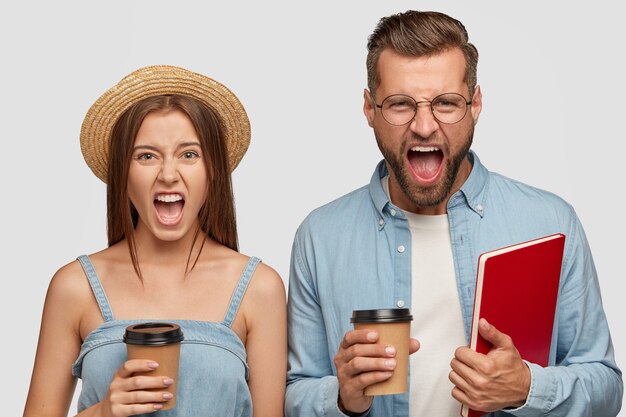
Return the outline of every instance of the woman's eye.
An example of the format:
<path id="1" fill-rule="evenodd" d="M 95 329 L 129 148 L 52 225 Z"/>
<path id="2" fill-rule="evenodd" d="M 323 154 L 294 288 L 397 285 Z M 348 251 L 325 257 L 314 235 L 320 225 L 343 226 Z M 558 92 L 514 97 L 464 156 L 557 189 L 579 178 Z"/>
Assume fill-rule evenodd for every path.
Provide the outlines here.
<path id="1" fill-rule="evenodd" d="M 190 151 L 188 151 L 183 153 L 183 158 L 188 159 L 193 159 L 198 157 L 198 155 L 196 152 Z"/>
<path id="2" fill-rule="evenodd" d="M 154 157 L 154 155 L 149 153 L 146 153 L 138 155 L 137 159 L 141 161 L 148 161 L 153 159 Z"/>

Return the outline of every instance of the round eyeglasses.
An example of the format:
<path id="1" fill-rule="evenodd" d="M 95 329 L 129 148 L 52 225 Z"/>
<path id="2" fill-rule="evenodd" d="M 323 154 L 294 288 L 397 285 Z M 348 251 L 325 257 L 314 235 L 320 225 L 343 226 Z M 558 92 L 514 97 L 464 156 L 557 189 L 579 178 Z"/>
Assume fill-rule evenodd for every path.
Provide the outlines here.
<path id="1" fill-rule="evenodd" d="M 433 116 L 438 122 L 446 124 L 455 124 L 462 120 L 466 115 L 468 106 L 472 104 L 472 101 L 467 101 L 462 95 L 455 93 L 446 93 L 438 96 L 431 100 L 417 101 L 410 96 L 399 94 L 392 95 L 385 98 L 380 105 L 375 103 L 376 107 L 381 108 L 383 118 L 392 125 L 399 126 L 410 123 L 416 115 L 419 104 L 424 103 L 428 103 Z"/>

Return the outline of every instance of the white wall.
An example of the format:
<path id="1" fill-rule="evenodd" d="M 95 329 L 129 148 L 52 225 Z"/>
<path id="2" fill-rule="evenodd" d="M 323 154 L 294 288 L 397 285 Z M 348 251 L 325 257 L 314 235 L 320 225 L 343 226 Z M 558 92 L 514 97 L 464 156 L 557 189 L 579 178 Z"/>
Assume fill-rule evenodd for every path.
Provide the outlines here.
<path id="1" fill-rule="evenodd" d="M 488 168 L 559 194 L 574 205 L 587 231 L 596 262 L 606 310 L 612 330 L 618 363 L 626 367 L 626 327 L 623 322 L 625 216 L 623 212 L 623 158 L 626 151 L 623 122 L 626 118 L 623 6 L 618 2 L 522 1 L 513 3 L 496 1 L 344 2 L 323 0 L 306 4 L 275 0 L 259 2 L 175 2 L 158 0 L 112 1 L 103 2 L 57 1 L 4 2 L 0 10 L 1 63 L 0 67 L 1 171 L 3 201 L 0 212 L 4 224 L 0 237 L 3 268 L 0 295 L 0 311 L 4 324 L 3 356 L 10 359 L 4 372 L 5 416 L 22 413 L 35 352 L 40 316 L 48 281 L 57 268 L 79 255 L 105 247 L 105 186 L 87 169 L 80 152 L 78 138 L 82 118 L 93 101 L 120 78 L 140 66 L 159 64 L 179 65 L 211 76 L 233 89 L 249 111 L 253 131 L 252 146 L 234 176 L 242 252 L 260 256 L 287 280 L 291 241 L 297 225 L 311 209 L 366 183 L 380 155 L 361 111 L 365 74 L 365 40 L 381 16 L 415 7 L 444 11 L 463 21 L 480 53 L 479 77 L 485 104 L 475 136 L 475 149 Z"/>

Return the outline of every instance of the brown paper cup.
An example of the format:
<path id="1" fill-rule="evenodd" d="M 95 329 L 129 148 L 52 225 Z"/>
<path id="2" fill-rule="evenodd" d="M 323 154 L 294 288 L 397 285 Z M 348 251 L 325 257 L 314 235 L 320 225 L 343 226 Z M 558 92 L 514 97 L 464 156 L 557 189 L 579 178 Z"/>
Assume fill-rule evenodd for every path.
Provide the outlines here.
<path id="1" fill-rule="evenodd" d="M 151 359 L 159 364 L 158 368 L 152 371 L 146 372 L 139 372 L 135 375 L 167 376 L 171 378 L 175 381 L 165 389 L 160 388 L 152 389 L 152 391 L 161 391 L 165 390 L 173 394 L 173 398 L 163 403 L 162 410 L 174 408 L 176 404 L 176 390 L 178 378 L 178 373 L 180 353 L 180 343 L 183 339 L 183 334 L 178 325 L 170 323 L 143 323 L 130 326 L 126 329 L 124 340 L 127 346 L 128 359 Z"/>
<path id="2" fill-rule="evenodd" d="M 361 329 L 367 329 L 375 331 L 379 334 L 379 339 L 377 343 L 394 346 L 396 349 L 396 356 L 397 364 L 392 376 L 387 380 L 371 385 L 365 388 L 364 393 L 369 396 L 397 394 L 405 393 L 407 389 L 409 354 L 410 322 L 412 318 L 408 309 L 380 309 L 378 310 L 355 310 L 351 320 L 356 330 Z"/>

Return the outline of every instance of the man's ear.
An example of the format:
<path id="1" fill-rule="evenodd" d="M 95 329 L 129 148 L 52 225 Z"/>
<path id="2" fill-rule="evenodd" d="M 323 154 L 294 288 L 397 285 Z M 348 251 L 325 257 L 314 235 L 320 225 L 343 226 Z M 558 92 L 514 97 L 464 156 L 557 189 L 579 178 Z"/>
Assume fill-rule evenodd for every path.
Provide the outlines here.
<path id="1" fill-rule="evenodd" d="M 472 103 L 470 109 L 474 121 L 474 125 L 476 125 L 478 121 L 482 108 L 482 93 L 479 85 L 477 85 L 474 91 L 474 95 L 472 99 Z"/>
<path id="2" fill-rule="evenodd" d="M 364 89 L 364 98 L 363 111 L 366 118 L 370 127 L 374 128 L 374 121 L 376 108 L 373 97 L 372 97 L 370 92 L 366 89 Z"/>

